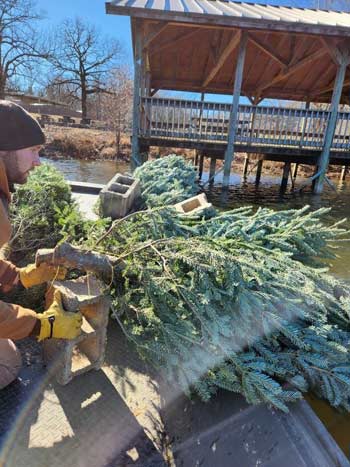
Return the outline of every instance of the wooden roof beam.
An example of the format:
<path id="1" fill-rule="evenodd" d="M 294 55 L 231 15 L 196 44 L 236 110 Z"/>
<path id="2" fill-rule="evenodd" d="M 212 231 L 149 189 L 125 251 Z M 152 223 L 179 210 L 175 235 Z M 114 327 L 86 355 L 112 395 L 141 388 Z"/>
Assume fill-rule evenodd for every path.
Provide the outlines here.
<path id="1" fill-rule="evenodd" d="M 290 38 L 289 56 L 288 64 L 290 65 L 292 62 L 293 58 L 295 54 L 296 45 L 297 39 L 296 41 L 296 36 L 294 33 Z"/>
<path id="2" fill-rule="evenodd" d="M 331 43 L 328 43 L 322 39 L 321 39 L 326 51 L 330 53 L 338 68 L 343 65 L 348 66 L 350 62 L 350 53 L 346 44 L 342 44 L 338 47 Z M 333 92 L 334 86 L 334 82 L 324 88 L 316 90 L 311 96 L 319 96 L 325 94 L 329 92 Z M 345 79 L 343 83 L 343 87 L 350 85 L 350 79 Z"/>
<path id="3" fill-rule="evenodd" d="M 176 47 L 178 44 L 189 39 L 196 34 L 202 29 L 196 27 L 185 34 L 183 34 L 183 33 L 175 38 L 157 46 L 154 50 L 150 50 L 150 56 L 151 56 L 162 51 Z"/>
<path id="4" fill-rule="evenodd" d="M 239 30 L 234 33 L 234 34 L 230 41 L 225 48 L 218 59 L 214 67 L 212 68 L 207 77 L 203 82 L 202 85 L 203 88 L 206 88 L 211 81 L 213 80 L 225 63 L 228 58 L 233 52 L 237 47 L 241 39 L 242 32 Z"/>
<path id="5" fill-rule="evenodd" d="M 262 42 L 250 35 L 248 35 L 248 40 L 261 50 L 271 58 L 279 63 L 279 65 L 283 68 L 287 67 L 288 63 L 275 52 L 265 43 Z"/>
<path id="6" fill-rule="evenodd" d="M 311 96 L 314 97 L 322 95 L 333 91 L 334 85 L 334 83 L 331 84 L 333 85 L 330 85 L 322 89 L 319 89 L 314 92 Z M 343 84 L 343 87 L 349 86 L 350 84 L 350 79 L 346 79 Z"/>
<path id="7" fill-rule="evenodd" d="M 274 86 L 281 81 L 285 80 L 287 78 L 291 75 L 318 59 L 326 53 L 326 49 L 319 49 L 306 57 L 305 57 L 298 62 L 281 70 L 281 72 L 273 79 L 267 82 L 260 86 L 257 90 L 257 95 L 261 96 L 262 92 L 267 89 Z"/>
<path id="8" fill-rule="evenodd" d="M 144 42 L 143 47 L 144 50 L 148 48 L 156 38 L 166 30 L 169 26 L 169 22 L 159 22 L 148 36 L 144 38 Z"/>
<path id="9" fill-rule="evenodd" d="M 327 51 L 336 65 L 337 65 L 341 64 L 343 56 L 343 55 L 340 49 L 335 45 L 331 42 L 331 38 L 324 39 L 326 38 L 323 37 L 318 38 L 320 39 L 321 43 L 323 46 Z"/>

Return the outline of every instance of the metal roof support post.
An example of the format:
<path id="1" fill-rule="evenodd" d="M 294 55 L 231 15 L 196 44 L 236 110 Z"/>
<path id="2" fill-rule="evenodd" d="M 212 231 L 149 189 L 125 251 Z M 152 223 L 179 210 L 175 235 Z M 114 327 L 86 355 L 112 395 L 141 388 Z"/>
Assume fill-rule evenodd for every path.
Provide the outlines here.
<path id="1" fill-rule="evenodd" d="M 142 32 L 140 28 L 136 24 L 135 33 L 135 44 L 134 67 L 134 84 L 133 107 L 133 119 L 132 142 L 132 151 L 131 158 L 130 167 L 132 171 L 136 168 L 141 165 L 140 148 L 139 141 L 140 119 L 141 93 L 141 88 L 142 84 L 141 82 L 142 60 Z"/>
<path id="2" fill-rule="evenodd" d="M 242 32 L 241 38 L 239 46 L 237 63 L 235 77 L 232 106 L 230 116 L 229 129 L 228 142 L 225 154 L 224 167 L 223 184 L 223 188 L 227 188 L 229 186 L 230 172 L 232 162 L 234 154 L 234 148 L 237 126 L 237 118 L 239 106 L 239 101 L 241 90 L 243 76 L 245 57 L 248 36 L 246 32 Z"/>
<path id="3" fill-rule="evenodd" d="M 150 97 L 151 91 L 150 87 L 151 79 L 150 63 L 149 58 L 149 52 L 148 48 L 143 48 L 142 59 L 142 68 L 143 68 L 142 72 L 144 84 L 144 86 L 142 86 L 144 96 L 149 97 Z"/>
<path id="4" fill-rule="evenodd" d="M 305 135 L 306 129 L 307 128 L 308 118 L 306 114 L 305 115 L 302 120 L 303 123 L 302 124 L 301 136 L 299 145 L 302 147 L 304 142 Z M 310 101 L 307 101 L 305 104 L 305 110 L 309 110 L 310 108 Z M 308 139 L 306 134 L 306 140 Z"/>
<path id="5" fill-rule="evenodd" d="M 205 93 L 203 92 L 201 92 L 201 101 L 200 99 L 201 104 L 199 114 L 198 132 L 198 134 L 197 136 L 199 141 L 201 139 L 202 133 L 202 125 L 203 109 L 203 105 L 205 98 Z"/>
<path id="6" fill-rule="evenodd" d="M 349 60 L 344 57 L 342 61 L 338 66 L 332 98 L 330 114 L 325 135 L 323 149 L 318 161 L 318 177 L 315 182 L 314 187 L 314 193 L 318 194 L 322 193 L 326 173 L 329 162 L 330 152 L 337 123 L 338 109 L 340 102 L 346 70 Z"/>

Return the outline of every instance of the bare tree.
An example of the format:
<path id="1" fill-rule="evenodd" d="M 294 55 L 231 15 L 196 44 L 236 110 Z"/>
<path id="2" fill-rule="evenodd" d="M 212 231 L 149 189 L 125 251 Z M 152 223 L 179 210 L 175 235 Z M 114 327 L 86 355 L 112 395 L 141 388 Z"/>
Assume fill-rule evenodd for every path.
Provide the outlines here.
<path id="1" fill-rule="evenodd" d="M 79 104 L 76 92 L 76 88 L 73 84 L 67 83 L 61 83 L 61 79 L 54 76 L 47 76 L 47 80 L 45 85 L 43 88 L 43 95 L 52 100 L 58 102 L 66 104 L 71 108 L 78 111 Z"/>
<path id="2" fill-rule="evenodd" d="M 106 75 L 115 64 L 121 53 L 121 47 L 118 41 L 102 36 L 98 30 L 92 25 L 79 18 L 65 20 L 59 27 L 55 36 L 55 40 L 57 47 L 52 61 L 56 75 L 53 83 L 57 86 L 69 85 L 69 87 L 81 101 L 82 117 L 87 119 L 87 104 L 88 96 L 100 92 L 106 91 L 105 87 L 101 85 L 104 81 Z"/>
<path id="3" fill-rule="evenodd" d="M 133 88 L 133 81 L 131 72 L 129 68 L 125 66 L 121 66 L 112 70 L 106 84 L 109 93 L 101 95 L 101 99 L 99 100 L 100 110 L 99 109 L 100 119 L 107 123 L 108 127 L 115 132 L 116 138 L 116 152 L 119 156 L 122 135 L 127 133 L 131 130 L 132 114 Z"/>
<path id="4" fill-rule="evenodd" d="M 35 27 L 36 23 L 42 18 L 35 10 L 36 5 L 34 0 L 0 0 L 0 98 L 4 99 L 6 88 L 11 80 L 26 80 L 31 74 L 33 67 L 41 59 L 47 59 L 49 55 L 48 47 L 44 46 L 39 34 Z"/>

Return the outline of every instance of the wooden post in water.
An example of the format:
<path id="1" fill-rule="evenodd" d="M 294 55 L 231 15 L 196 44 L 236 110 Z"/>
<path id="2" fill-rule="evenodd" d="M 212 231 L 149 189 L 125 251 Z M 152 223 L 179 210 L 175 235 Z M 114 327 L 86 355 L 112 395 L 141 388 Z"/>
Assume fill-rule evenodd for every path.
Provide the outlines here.
<path id="1" fill-rule="evenodd" d="M 204 165 L 204 156 L 203 152 L 200 152 L 199 155 L 199 180 L 203 179 L 202 178 Z"/>
<path id="2" fill-rule="evenodd" d="M 295 163 L 293 167 L 293 169 L 292 176 L 294 180 L 297 176 L 297 173 L 299 164 L 297 163 Z"/>
<path id="3" fill-rule="evenodd" d="M 141 77 L 142 69 L 142 32 L 141 23 L 136 19 L 135 30 L 135 39 L 134 62 L 134 85 L 133 108 L 133 118 L 132 141 L 132 149 L 130 167 L 132 171 L 136 168 L 141 165 L 139 140 L 140 122 L 141 91 L 142 81 Z"/>
<path id="4" fill-rule="evenodd" d="M 263 159 L 259 159 L 257 164 L 257 168 L 255 184 L 258 186 L 260 182 L 262 170 L 263 163 Z"/>
<path id="5" fill-rule="evenodd" d="M 341 174 L 340 177 L 340 181 L 345 181 L 346 177 L 347 170 L 347 166 L 343 165 L 345 166 L 342 166 Z"/>
<path id="6" fill-rule="evenodd" d="M 288 184 L 288 180 L 289 176 L 291 163 L 290 162 L 286 162 L 284 165 L 281 184 L 280 190 L 281 192 L 285 192 L 286 189 Z"/>
<path id="7" fill-rule="evenodd" d="M 247 177 L 248 168 L 249 164 L 249 157 L 250 156 L 246 155 L 244 160 L 243 173 L 243 178 L 246 179 Z"/>
<path id="8" fill-rule="evenodd" d="M 210 165 L 209 178 L 210 182 L 208 182 L 212 185 L 214 183 L 214 179 L 216 168 L 216 158 L 212 157 L 210 161 Z"/>
<path id="9" fill-rule="evenodd" d="M 329 163 L 330 151 L 332 144 L 337 122 L 338 108 L 340 102 L 347 66 L 349 63 L 349 56 L 348 52 L 340 53 L 337 48 L 336 55 L 339 61 L 334 87 L 330 111 L 330 115 L 327 126 L 324 139 L 324 146 L 318 161 L 317 173 L 319 174 L 315 181 L 314 190 L 315 194 L 320 194 L 322 191 L 327 169 Z"/>
<path id="10" fill-rule="evenodd" d="M 234 84 L 233 99 L 230 115 L 229 125 L 228 142 L 225 153 L 223 183 L 223 188 L 228 188 L 230 177 L 231 166 L 234 154 L 234 147 L 237 125 L 237 119 L 239 107 L 239 100 L 241 92 L 245 58 L 246 49 L 248 36 L 246 32 L 239 31 L 240 39 Z"/>
<path id="11" fill-rule="evenodd" d="M 199 159 L 199 151 L 197 150 L 195 150 L 195 157 L 194 164 L 196 168 L 198 167 Z"/>

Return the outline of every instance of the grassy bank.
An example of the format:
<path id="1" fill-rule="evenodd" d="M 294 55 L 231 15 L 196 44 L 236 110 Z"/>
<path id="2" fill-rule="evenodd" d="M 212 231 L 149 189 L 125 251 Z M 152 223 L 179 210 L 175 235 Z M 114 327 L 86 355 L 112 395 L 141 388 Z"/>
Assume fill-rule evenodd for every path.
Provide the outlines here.
<path id="1" fill-rule="evenodd" d="M 54 158 L 64 158 L 106 160 L 113 160 L 118 159 L 128 161 L 130 160 L 131 152 L 130 136 L 125 134 L 121 136 L 119 148 L 117 148 L 115 132 L 109 131 L 105 131 L 93 129 L 85 129 L 65 127 L 61 127 L 53 125 L 47 125 L 44 129 L 47 141 L 46 145 L 42 151 L 42 156 Z M 190 158 L 194 158 L 194 151 L 177 148 L 151 148 L 150 153 L 151 158 L 161 157 L 172 153 L 184 155 Z"/>
<path id="2" fill-rule="evenodd" d="M 104 131 L 92 129 L 84 129 L 60 127 L 51 125 L 44 128 L 47 142 L 42 152 L 43 156 L 51 158 L 66 158 L 83 159 L 106 160 L 114 160 L 117 156 L 115 133 L 108 131 Z M 129 139 L 125 135 L 122 139 L 119 156 L 121 159 L 129 157 L 130 149 Z"/>

